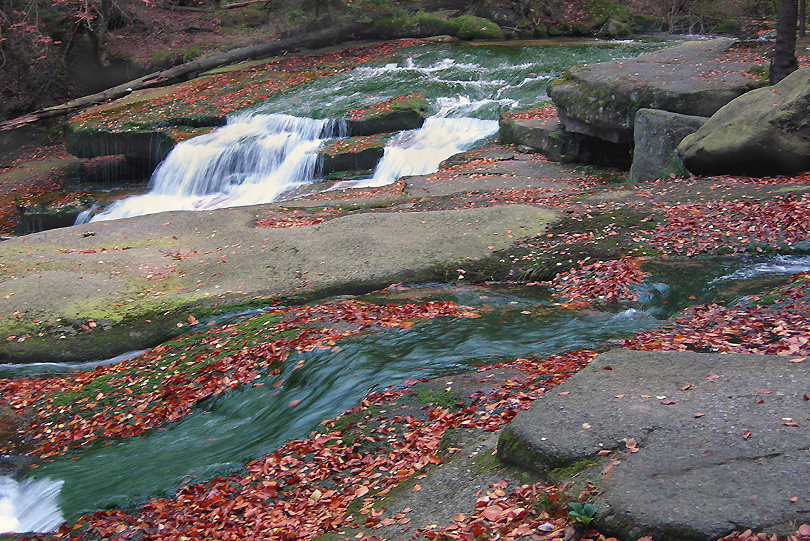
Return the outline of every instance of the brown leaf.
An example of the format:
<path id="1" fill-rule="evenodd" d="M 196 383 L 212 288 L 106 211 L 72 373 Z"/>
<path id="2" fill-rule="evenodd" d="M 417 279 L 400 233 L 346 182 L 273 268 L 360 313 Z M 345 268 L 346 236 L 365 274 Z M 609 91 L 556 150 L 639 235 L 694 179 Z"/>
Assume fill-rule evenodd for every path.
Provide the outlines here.
<path id="1" fill-rule="evenodd" d="M 752 434 L 750 430 L 746 430 L 743 434 L 742 436 L 745 440 L 749 439 Z"/>
<path id="2" fill-rule="evenodd" d="M 637 440 L 634 438 L 629 438 L 625 443 L 625 447 L 629 449 L 632 449 L 637 447 Z"/>

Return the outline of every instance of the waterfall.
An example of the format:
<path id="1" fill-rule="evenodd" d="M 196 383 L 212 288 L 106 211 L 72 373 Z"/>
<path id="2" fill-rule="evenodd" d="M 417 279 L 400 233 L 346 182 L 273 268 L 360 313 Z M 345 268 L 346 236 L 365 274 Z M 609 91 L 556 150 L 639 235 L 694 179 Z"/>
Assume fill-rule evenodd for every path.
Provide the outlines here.
<path id="1" fill-rule="evenodd" d="M 8 476 L 0 476 L 0 533 L 11 532 L 49 532 L 55 530 L 64 521 L 56 501 L 64 481 L 54 481 L 50 479 L 26 479 L 19 482 Z"/>
<path id="2" fill-rule="evenodd" d="M 470 148 L 478 141 L 498 132 L 498 121 L 482 120 L 474 118 L 453 118 L 429 117 L 421 129 L 404 132 L 385 146 L 383 158 L 379 162 L 372 178 L 367 181 L 356 184 L 358 186 L 381 186 L 389 184 L 404 176 L 428 174 L 437 171 L 441 162 L 454 154 L 461 152 Z"/>
<path id="3" fill-rule="evenodd" d="M 173 210 L 201 210 L 262 203 L 273 201 L 286 191 L 313 181 L 316 173 L 317 150 L 326 138 L 347 136 L 345 123 L 334 120 L 321 120 L 278 114 L 244 114 L 229 119 L 227 125 L 213 132 L 178 144 L 152 174 L 149 193 L 119 201 L 103 212 L 92 217 L 90 221 L 109 220 Z M 83 214 L 80 220 L 87 221 L 89 214 Z"/>

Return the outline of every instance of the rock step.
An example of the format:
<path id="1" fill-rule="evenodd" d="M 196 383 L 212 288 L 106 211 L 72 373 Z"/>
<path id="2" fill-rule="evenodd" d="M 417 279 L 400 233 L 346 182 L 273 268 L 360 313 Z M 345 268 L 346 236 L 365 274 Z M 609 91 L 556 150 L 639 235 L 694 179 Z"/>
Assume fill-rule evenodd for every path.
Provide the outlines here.
<path id="1" fill-rule="evenodd" d="M 557 117 L 541 119 L 533 119 L 511 118 L 507 115 L 501 118 L 499 135 L 501 143 L 522 145 L 542 154 L 550 160 L 563 163 L 581 162 L 628 169 L 631 162 L 631 149 L 629 145 L 609 142 L 579 133 L 566 131 Z"/>
<path id="2" fill-rule="evenodd" d="M 633 58 L 582 66 L 567 70 L 564 75 L 548 84 L 548 93 L 557 108 L 561 123 L 567 131 L 580 133 L 615 143 L 632 144 L 636 111 L 643 108 L 664 110 L 680 114 L 709 117 L 731 100 L 765 83 L 747 75 L 754 63 L 729 61 L 725 54 L 735 42 L 731 37 L 709 40 L 689 41 L 677 46 Z"/>
<path id="3" fill-rule="evenodd" d="M 328 142 L 317 151 L 321 159 L 322 174 L 327 175 L 336 172 L 363 170 L 373 169 L 384 153 L 384 145 L 396 134 L 392 133 L 386 133 L 371 136 L 351 137 Z"/>
<path id="4" fill-rule="evenodd" d="M 586 368 L 518 414 L 503 431 L 499 440 L 498 457 L 527 469 L 546 474 L 556 468 L 567 468 L 574 485 L 574 495 L 589 481 L 599 491 L 592 503 L 599 509 L 595 523 L 601 532 L 628 541 L 651 535 L 656 541 L 715 540 L 742 526 L 783 536 L 795 531 L 795 525 L 810 522 L 810 499 L 807 492 L 808 439 L 810 435 L 810 404 L 807 400 L 810 366 L 781 356 L 614 350 L 600 355 Z"/>

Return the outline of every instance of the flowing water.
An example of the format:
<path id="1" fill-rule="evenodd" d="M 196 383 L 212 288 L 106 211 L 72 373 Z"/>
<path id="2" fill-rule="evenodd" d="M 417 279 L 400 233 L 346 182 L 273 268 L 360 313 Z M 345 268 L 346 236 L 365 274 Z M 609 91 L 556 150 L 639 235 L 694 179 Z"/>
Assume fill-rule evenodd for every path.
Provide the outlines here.
<path id="1" fill-rule="evenodd" d="M 339 350 L 319 351 L 299 355 L 306 363 L 295 371 L 296 358 L 286 361 L 283 373 L 262 379 L 263 386 L 243 387 L 209 400 L 183 420 L 151 432 L 146 438 L 134 438 L 82 451 L 80 461 L 61 458 L 42 464 L 21 481 L 0 477 L 0 529 L 49 529 L 65 516 L 68 520 L 100 508 L 130 508 L 155 495 L 171 495 L 181 485 L 237 471 L 247 462 L 275 449 L 285 441 L 305 436 L 321 422 L 354 406 L 374 386 L 400 385 L 406 379 L 441 376 L 520 356 L 544 356 L 566 350 L 599 347 L 609 341 L 655 327 L 686 306 L 708 302 L 735 303 L 743 295 L 758 293 L 776 280 L 783 283 L 791 273 L 810 269 L 810 257 L 782 257 L 745 261 L 738 258 L 649 264 L 650 279 L 637 287 L 640 301 L 632 306 L 607 310 L 563 310 L 554 306 L 554 299 L 544 287 L 499 287 L 431 285 L 399 291 L 383 291 L 360 297 L 369 302 L 426 302 L 430 300 L 448 300 L 482 309 L 480 319 L 439 318 L 404 330 L 375 331 L 341 341 Z M 17 370 L 32 373 L 48 373 L 49 367 L 28 366 Z M 289 407 L 290 401 L 300 401 L 296 407 Z"/>
<path id="2" fill-rule="evenodd" d="M 346 136 L 345 125 L 330 119 L 356 109 L 412 93 L 422 94 L 429 102 L 430 116 L 421 129 L 403 132 L 386 144 L 384 155 L 371 175 L 348 185 L 358 187 L 383 186 L 403 176 L 435 172 L 443 160 L 456 153 L 467 150 L 497 133 L 499 114 L 515 109 L 534 106 L 546 101 L 546 84 L 569 66 L 632 56 L 660 47 L 660 42 L 569 41 L 541 46 L 446 44 L 423 45 L 402 50 L 397 56 L 316 81 L 307 86 L 279 95 L 255 110 L 229 118 L 226 127 L 179 144 L 152 174 L 149 193 L 126 199 L 97 214 L 82 213 L 76 223 L 114 219 L 171 210 L 201 210 L 264 203 L 282 199 L 305 186 L 314 187 L 321 179 L 316 150 L 327 140 Z"/>

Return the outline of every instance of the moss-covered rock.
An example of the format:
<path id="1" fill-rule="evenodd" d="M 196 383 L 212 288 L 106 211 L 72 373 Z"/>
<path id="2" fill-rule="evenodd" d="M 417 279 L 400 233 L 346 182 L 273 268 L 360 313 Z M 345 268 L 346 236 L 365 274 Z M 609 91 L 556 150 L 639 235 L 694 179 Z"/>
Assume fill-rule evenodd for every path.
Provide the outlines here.
<path id="1" fill-rule="evenodd" d="M 759 83 L 744 74 L 752 67 L 753 63 L 729 61 L 725 53 L 735 41 L 725 38 L 705 41 L 690 41 L 675 47 L 640 56 L 634 59 L 626 59 L 573 68 L 548 85 L 548 93 L 556 105 L 559 117 L 566 130 L 581 133 L 615 143 L 631 143 L 636 112 L 643 108 L 657 109 L 693 116 L 710 116 L 733 99 L 756 87 Z"/>
<path id="2" fill-rule="evenodd" d="M 375 20 L 370 33 L 384 39 L 391 39 L 409 37 L 421 38 L 442 35 L 456 36 L 461 25 L 457 19 L 446 19 L 421 12 L 414 14 L 404 12 L 394 15 L 382 17 Z"/>
<path id="3" fill-rule="evenodd" d="M 335 172 L 373 169 L 384 153 L 384 145 L 394 134 L 380 134 L 372 136 L 351 137 L 330 142 L 319 149 L 318 153 L 322 160 L 322 175 L 328 175 Z"/>
<path id="4" fill-rule="evenodd" d="M 414 94 L 407 96 L 402 96 L 361 109 L 353 110 L 347 113 L 346 121 L 350 134 L 357 136 L 362 135 L 371 135 L 420 128 L 428 115 L 428 101 L 420 95 Z"/>
<path id="5" fill-rule="evenodd" d="M 504 39 L 504 34 L 498 25 L 486 19 L 469 15 L 456 18 L 459 24 L 459 29 L 457 35 L 458 38 L 466 40 L 485 39 L 497 40 Z"/>
<path id="6" fill-rule="evenodd" d="M 773 87 L 760 89 L 734 100 L 720 110 L 695 133 L 685 138 L 677 148 L 689 170 L 701 174 L 734 174 L 765 175 L 790 174 L 810 169 L 810 120 L 807 113 L 810 106 L 810 68 L 795 72 Z"/>

